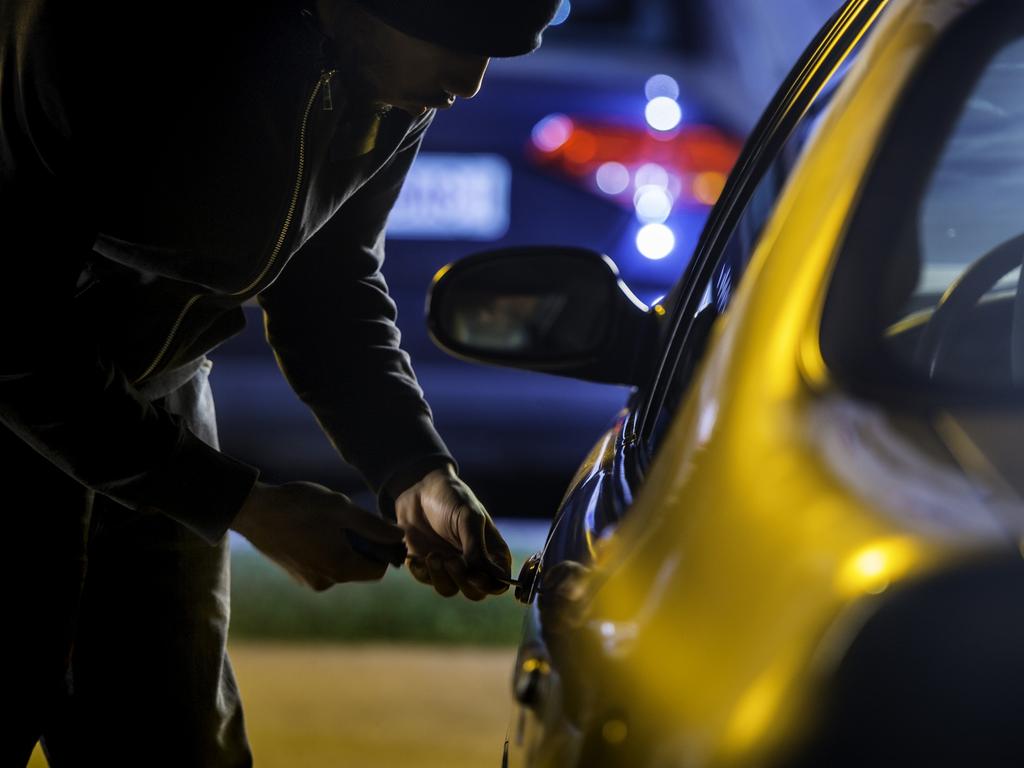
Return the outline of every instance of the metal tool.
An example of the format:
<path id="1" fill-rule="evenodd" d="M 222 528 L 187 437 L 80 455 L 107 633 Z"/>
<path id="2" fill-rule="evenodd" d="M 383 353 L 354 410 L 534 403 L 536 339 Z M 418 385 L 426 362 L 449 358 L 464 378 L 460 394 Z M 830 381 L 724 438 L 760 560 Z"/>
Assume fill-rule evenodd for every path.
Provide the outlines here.
<path id="1" fill-rule="evenodd" d="M 541 568 L 541 553 L 536 553 L 525 561 L 520 571 L 518 579 L 508 579 L 509 586 L 514 586 L 514 597 L 523 604 L 529 604 L 532 595 L 540 591 L 540 585 L 536 584 Z"/>
<path id="2" fill-rule="evenodd" d="M 529 604 L 531 595 L 540 592 L 539 586 L 534 590 L 534 585 L 540 572 L 540 553 L 529 557 L 520 571 L 518 578 L 510 578 L 491 574 L 494 579 L 513 588 L 515 598 L 524 604 Z M 409 559 L 413 560 L 415 556 L 409 555 Z"/>

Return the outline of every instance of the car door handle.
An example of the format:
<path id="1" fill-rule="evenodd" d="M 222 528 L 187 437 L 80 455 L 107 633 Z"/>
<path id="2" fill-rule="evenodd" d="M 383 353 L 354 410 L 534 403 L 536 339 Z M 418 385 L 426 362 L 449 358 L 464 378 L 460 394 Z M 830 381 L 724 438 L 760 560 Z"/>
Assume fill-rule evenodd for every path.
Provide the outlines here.
<path id="1" fill-rule="evenodd" d="M 534 589 L 540 569 L 542 553 L 534 553 L 524 563 L 517 579 L 502 579 L 503 583 L 507 583 L 515 588 L 514 594 L 517 601 L 525 605 L 529 605 L 535 595 Z"/>
<path id="2" fill-rule="evenodd" d="M 517 668 L 513 686 L 514 696 L 517 702 L 525 707 L 536 710 L 539 706 L 545 693 L 551 673 L 551 664 L 543 655 L 530 653 L 523 656 Z"/>

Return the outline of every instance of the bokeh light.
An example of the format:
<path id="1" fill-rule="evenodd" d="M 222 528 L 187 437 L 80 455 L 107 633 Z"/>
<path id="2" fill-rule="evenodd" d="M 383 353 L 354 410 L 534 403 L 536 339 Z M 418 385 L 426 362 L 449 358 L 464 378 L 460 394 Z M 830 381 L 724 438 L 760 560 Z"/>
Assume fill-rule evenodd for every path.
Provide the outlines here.
<path id="1" fill-rule="evenodd" d="M 682 110 L 679 104 L 673 99 L 666 96 L 659 96 L 649 101 L 645 110 L 645 116 L 649 125 L 656 130 L 664 132 L 674 130 L 682 122 Z"/>
<path id="2" fill-rule="evenodd" d="M 617 195 L 625 191 L 630 184 L 630 174 L 627 168 L 619 162 L 606 162 L 597 169 L 595 176 L 596 183 L 599 189 L 606 194 Z"/>
<path id="3" fill-rule="evenodd" d="M 675 247 L 675 236 L 673 232 L 668 226 L 658 223 L 651 223 L 642 227 L 636 236 L 636 244 L 639 251 L 644 257 L 653 260 L 663 259 L 671 253 Z"/>
<path id="4" fill-rule="evenodd" d="M 665 188 L 658 186 L 646 186 L 639 189 L 634 198 L 636 214 L 639 220 L 644 223 L 661 223 L 667 220 L 672 210 L 673 200 Z"/>
<path id="5" fill-rule="evenodd" d="M 656 163 L 647 163 L 639 167 L 635 174 L 634 180 L 635 188 L 639 190 L 641 187 L 654 186 L 667 189 L 669 185 L 669 173 L 665 168 Z"/>
<path id="6" fill-rule="evenodd" d="M 661 97 L 677 100 L 680 94 L 679 86 L 676 80 L 669 75 L 661 74 L 657 74 L 648 79 L 645 85 L 645 94 L 648 100 L 652 100 Z"/>
<path id="7" fill-rule="evenodd" d="M 705 205 L 712 206 L 717 202 L 724 188 L 727 178 L 725 174 L 719 172 L 707 171 L 699 174 L 694 178 L 692 188 L 694 199 Z"/>
<path id="8" fill-rule="evenodd" d="M 532 130 L 532 141 L 537 148 L 544 152 L 554 152 L 564 145 L 571 137 L 574 129 L 573 121 L 564 114 L 552 114 L 539 121 Z"/>

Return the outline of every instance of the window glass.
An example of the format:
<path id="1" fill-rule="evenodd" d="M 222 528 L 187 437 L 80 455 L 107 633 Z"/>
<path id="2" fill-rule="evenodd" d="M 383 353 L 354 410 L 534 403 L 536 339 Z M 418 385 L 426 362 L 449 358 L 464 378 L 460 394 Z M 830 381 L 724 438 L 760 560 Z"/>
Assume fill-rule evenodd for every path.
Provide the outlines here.
<path id="1" fill-rule="evenodd" d="M 835 91 L 847 73 L 856 55 L 856 48 L 829 80 L 795 128 L 757 185 L 717 260 L 710 277 L 703 289 L 702 298 L 689 322 L 692 327 L 687 341 L 675 359 L 665 402 L 657 415 L 650 445 L 656 445 L 687 389 L 694 369 L 702 356 L 714 321 L 727 310 L 766 224 L 803 149 L 820 122 L 821 118 Z M 676 285 L 667 305 L 675 306 L 684 292 L 686 277 Z"/>
<path id="2" fill-rule="evenodd" d="M 829 365 L 846 384 L 884 397 L 984 404 L 1000 393 L 1011 397 L 1024 392 L 1024 291 L 1019 279 L 1024 252 L 1024 33 L 1024 11 L 1010 3 L 996 3 L 969 18 L 947 44 L 959 50 L 935 52 L 932 69 L 915 84 L 898 112 L 853 222 L 827 298 L 822 330 L 822 350 Z M 942 92 L 933 88 L 936 81 L 946 84 Z"/>
<path id="3" fill-rule="evenodd" d="M 934 306 L 938 299 L 975 260 L 1001 243 L 1024 232 L 1024 40 L 1012 42 L 994 58 L 967 99 L 955 128 L 938 161 L 924 195 L 915 222 L 922 266 L 918 283 L 911 300 L 913 306 Z M 1015 277 L 1005 284 L 1016 285 Z"/>

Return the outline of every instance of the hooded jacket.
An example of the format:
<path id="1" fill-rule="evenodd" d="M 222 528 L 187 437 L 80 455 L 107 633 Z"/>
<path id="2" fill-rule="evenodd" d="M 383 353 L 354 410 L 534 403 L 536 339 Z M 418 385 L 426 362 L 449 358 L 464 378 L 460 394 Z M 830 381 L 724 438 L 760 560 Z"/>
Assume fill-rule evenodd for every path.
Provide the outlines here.
<path id="1" fill-rule="evenodd" d="M 396 309 L 381 273 L 385 222 L 434 112 L 415 118 L 395 109 L 379 119 L 359 97 L 354 65 L 320 31 L 310 10 L 291 0 L 251 5 L 183 1 L 144 7 L 123 2 L 79 3 L 68 0 L 1 0 L 0 5 L 0 255 L 4 289 L 0 309 L 0 422 L 82 484 L 133 508 L 155 507 L 215 542 L 223 536 L 257 479 L 259 471 L 208 446 L 144 394 L 148 382 L 189 365 L 244 326 L 242 303 L 255 300 L 263 309 L 268 340 L 287 379 L 341 453 L 378 493 L 451 458 L 436 431 L 395 326 Z"/>

